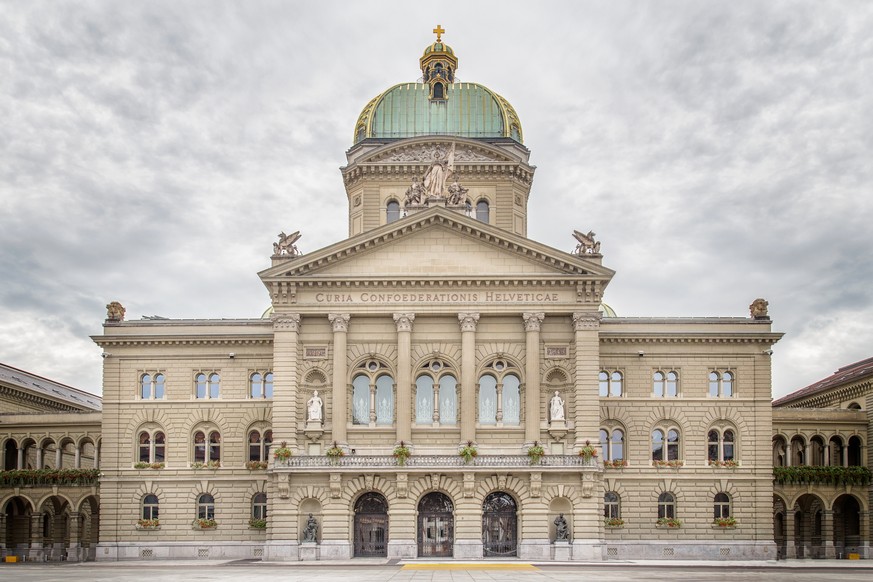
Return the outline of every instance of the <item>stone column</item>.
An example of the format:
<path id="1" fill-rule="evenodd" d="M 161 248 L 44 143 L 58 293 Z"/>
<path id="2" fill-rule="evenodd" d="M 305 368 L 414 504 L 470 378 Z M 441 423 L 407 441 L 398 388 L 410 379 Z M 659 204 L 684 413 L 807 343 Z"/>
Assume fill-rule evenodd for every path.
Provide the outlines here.
<path id="1" fill-rule="evenodd" d="M 797 557 L 795 536 L 795 511 L 791 509 L 786 509 L 784 524 L 785 546 L 785 559 L 794 559 Z"/>
<path id="2" fill-rule="evenodd" d="M 526 358 L 525 362 L 526 372 L 525 399 L 525 445 L 529 446 L 540 439 L 540 331 L 544 316 L 543 312 L 523 313 L 523 317 L 526 334 Z"/>
<path id="3" fill-rule="evenodd" d="M 412 390 L 411 365 L 411 335 L 413 322 L 416 316 L 412 313 L 395 313 L 393 317 L 397 331 L 397 347 L 398 351 L 397 360 L 397 381 L 396 390 L 397 396 L 396 400 L 397 406 L 397 441 L 411 442 L 412 406 L 411 394 Z"/>
<path id="4" fill-rule="evenodd" d="M 69 515 L 69 545 L 67 549 L 67 561 L 74 562 L 80 561 L 79 549 L 80 547 L 81 525 L 81 514 L 77 512 L 71 512 Z"/>
<path id="5" fill-rule="evenodd" d="M 480 313 L 458 313 L 462 337 L 461 380 L 461 397 L 459 405 L 462 442 L 475 441 L 476 437 L 475 425 L 477 405 L 476 398 L 475 353 L 475 334 Z"/>
<path id="6" fill-rule="evenodd" d="M 74 466 L 77 470 L 81 468 L 81 445 L 76 445 L 75 449 L 74 458 Z"/>
<path id="7" fill-rule="evenodd" d="M 822 510 L 822 530 L 821 530 L 822 546 L 824 554 L 823 557 L 827 559 L 832 559 L 836 557 L 834 545 L 834 535 L 833 512 L 832 510 Z"/>
<path id="8" fill-rule="evenodd" d="M 596 447 L 599 442 L 599 423 L 600 419 L 598 377 L 600 369 L 599 338 L 600 312 L 595 312 L 573 313 L 575 356 L 575 384 L 574 388 L 575 416 L 575 447 L 580 448 L 587 439 Z"/>
<path id="9" fill-rule="evenodd" d="M 348 414 L 347 397 L 347 335 L 350 318 L 350 314 L 329 313 L 328 318 L 332 325 L 333 335 L 333 374 L 332 397 L 332 439 L 341 445 L 347 445 L 347 418 Z"/>
<path id="10" fill-rule="evenodd" d="M 43 513 L 39 512 L 31 513 L 30 549 L 28 555 L 28 560 L 33 561 L 42 561 L 44 551 L 43 548 L 44 543 L 43 528 Z"/>
<path id="11" fill-rule="evenodd" d="M 63 450 L 59 442 L 56 444 L 55 461 L 55 469 L 63 469 Z"/>
<path id="12" fill-rule="evenodd" d="M 278 443 L 285 441 L 293 448 L 297 446 L 298 363 L 300 318 L 299 314 L 277 314 L 272 317 L 274 339 L 273 340 L 273 357 L 274 391 L 272 411 L 272 420 L 273 442 Z"/>
<path id="13" fill-rule="evenodd" d="M 20 470 L 24 469 L 25 465 L 24 454 L 24 448 L 20 447 L 17 450 L 17 469 Z"/>

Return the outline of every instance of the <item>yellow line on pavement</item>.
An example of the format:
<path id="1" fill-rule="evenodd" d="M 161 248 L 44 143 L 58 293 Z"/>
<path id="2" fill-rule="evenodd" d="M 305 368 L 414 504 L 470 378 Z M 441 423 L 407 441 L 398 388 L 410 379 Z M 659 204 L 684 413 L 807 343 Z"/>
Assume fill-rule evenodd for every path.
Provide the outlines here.
<path id="1" fill-rule="evenodd" d="M 406 564 L 402 566 L 402 570 L 520 570 L 535 571 L 539 569 L 528 563 L 507 563 L 503 564 L 485 563 L 452 563 L 432 563 Z"/>

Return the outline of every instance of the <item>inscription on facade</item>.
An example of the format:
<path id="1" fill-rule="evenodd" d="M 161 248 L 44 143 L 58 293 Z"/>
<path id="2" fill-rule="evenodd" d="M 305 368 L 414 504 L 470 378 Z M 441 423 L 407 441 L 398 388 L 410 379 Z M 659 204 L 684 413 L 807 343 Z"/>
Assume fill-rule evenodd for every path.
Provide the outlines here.
<path id="1" fill-rule="evenodd" d="M 440 303 L 480 303 L 503 304 L 530 304 L 557 303 L 562 301 L 560 293 L 554 292 L 490 292 L 372 292 L 350 293 L 333 293 L 319 292 L 314 294 L 314 302 L 322 304 L 378 304 L 423 303 L 427 304 Z"/>
<path id="2" fill-rule="evenodd" d="M 327 346 L 307 346 L 304 350 L 304 359 L 313 360 L 322 360 L 327 358 Z"/>
<path id="3" fill-rule="evenodd" d="M 545 357 L 548 359 L 565 359 L 569 357 L 569 347 L 566 345 L 548 345 L 548 343 L 545 347 Z"/>

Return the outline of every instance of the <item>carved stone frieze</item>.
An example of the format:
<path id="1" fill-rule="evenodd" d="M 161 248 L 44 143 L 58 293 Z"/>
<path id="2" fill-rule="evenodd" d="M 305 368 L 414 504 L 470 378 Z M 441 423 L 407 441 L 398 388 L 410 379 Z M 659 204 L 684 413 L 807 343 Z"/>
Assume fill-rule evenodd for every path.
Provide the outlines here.
<path id="1" fill-rule="evenodd" d="M 600 281 L 584 281 L 577 284 L 577 302 L 582 303 L 600 304 L 602 297 L 602 286 Z"/>
<path id="2" fill-rule="evenodd" d="M 574 313 L 573 315 L 574 331 L 597 330 L 599 328 L 601 318 L 599 314 L 587 313 Z"/>
<path id="3" fill-rule="evenodd" d="M 328 318 L 332 326 L 333 332 L 347 332 L 349 324 L 350 318 L 350 314 L 329 313 Z"/>
<path id="4" fill-rule="evenodd" d="M 543 320 L 545 316 L 544 312 L 526 312 L 522 314 L 525 326 L 525 330 L 528 332 L 536 331 L 540 331 Z"/>
<path id="5" fill-rule="evenodd" d="M 459 313 L 458 316 L 460 327 L 462 332 L 469 331 L 476 332 L 477 323 L 480 317 L 479 313 Z"/>
<path id="6" fill-rule="evenodd" d="M 272 317 L 273 329 L 276 330 L 288 330 L 296 332 L 299 332 L 300 322 L 300 314 L 279 314 Z"/>
<path id="7" fill-rule="evenodd" d="M 414 319 L 415 319 L 415 313 L 396 313 L 392 315 L 398 332 L 411 332 Z"/>
<path id="8" fill-rule="evenodd" d="M 542 488 L 542 473 L 538 472 L 535 472 L 530 474 L 530 489 L 531 497 L 535 498 L 539 498 L 541 496 Z"/>
<path id="9" fill-rule="evenodd" d="M 451 148 L 451 144 L 440 143 L 438 144 L 414 144 L 391 150 L 383 155 L 366 161 L 407 162 L 423 162 L 427 163 L 446 158 Z M 496 156 L 490 152 L 467 145 L 456 146 L 454 160 L 460 162 L 507 162 L 506 158 Z"/>
<path id="10" fill-rule="evenodd" d="M 408 494 L 408 474 L 404 473 L 398 473 L 397 478 L 396 485 L 397 497 L 402 498 L 406 498 Z"/>

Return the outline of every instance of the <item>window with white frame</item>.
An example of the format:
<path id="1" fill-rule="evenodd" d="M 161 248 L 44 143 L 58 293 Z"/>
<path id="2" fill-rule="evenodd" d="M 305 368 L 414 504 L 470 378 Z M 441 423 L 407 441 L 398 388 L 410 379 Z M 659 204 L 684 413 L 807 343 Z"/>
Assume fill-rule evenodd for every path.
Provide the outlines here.
<path id="1" fill-rule="evenodd" d="M 205 464 L 210 463 L 220 463 L 221 457 L 221 436 L 219 430 L 196 430 L 193 436 L 193 449 L 194 457 L 193 462 Z"/>
<path id="2" fill-rule="evenodd" d="M 369 360 L 360 364 L 352 381 L 352 392 L 351 397 L 352 419 L 354 425 L 376 425 L 389 426 L 393 424 L 395 412 L 395 385 L 393 377 L 385 364 L 377 360 Z"/>
<path id="3" fill-rule="evenodd" d="M 725 519 L 731 517 L 731 500 L 728 494 L 722 492 L 715 494 L 713 503 L 714 513 L 714 519 Z"/>
<path id="4" fill-rule="evenodd" d="M 166 439 L 165 434 L 162 430 L 152 430 L 143 430 L 139 433 L 138 440 L 138 462 L 145 463 L 165 463 Z"/>
<path id="5" fill-rule="evenodd" d="M 735 461 L 735 432 L 732 428 L 721 429 L 713 428 L 708 431 L 708 437 L 707 456 L 709 464 L 721 464 Z"/>
<path id="6" fill-rule="evenodd" d="M 604 494 L 604 518 L 608 520 L 613 519 L 621 519 L 621 499 L 618 493 L 614 491 L 609 491 Z"/>
<path id="7" fill-rule="evenodd" d="M 140 398 L 144 400 L 151 399 L 164 399 L 165 395 L 165 376 L 161 373 L 145 373 L 140 376 Z"/>
<path id="8" fill-rule="evenodd" d="M 730 398 L 734 396 L 734 386 L 735 380 L 733 372 L 727 371 L 714 370 L 709 373 L 709 396 L 715 398 Z"/>
<path id="9" fill-rule="evenodd" d="M 600 437 L 601 446 L 603 453 L 603 460 L 611 462 L 624 460 L 625 456 L 624 448 L 625 442 L 624 430 L 618 428 L 601 428 L 599 433 Z"/>
<path id="10" fill-rule="evenodd" d="M 653 373 L 653 395 L 656 397 L 674 397 L 678 396 L 678 373 L 674 371 L 665 372 L 660 370 Z"/>
<path id="11" fill-rule="evenodd" d="M 201 372 L 195 375 L 195 398 L 200 399 L 216 399 L 220 397 L 220 375 L 216 372 L 206 373 Z"/>
<path id="12" fill-rule="evenodd" d="M 621 397 L 623 393 L 623 374 L 619 371 L 615 370 L 611 371 L 603 370 L 599 373 L 599 397 Z"/>
<path id="13" fill-rule="evenodd" d="M 433 360 L 423 364 L 416 380 L 415 407 L 415 423 L 421 425 L 457 425 L 457 381 L 450 365 L 441 360 Z"/>
<path id="14" fill-rule="evenodd" d="M 147 494 L 142 498 L 141 509 L 142 520 L 159 520 L 159 501 L 157 496 L 153 494 Z"/>
<path id="15" fill-rule="evenodd" d="M 197 519 L 209 519 L 211 520 L 215 518 L 215 501 L 213 495 L 206 493 L 204 493 L 199 495 L 197 499 L 196 512 Z"/>
<path id="16" fill-rule="evenodd" d="M 657 462 L 676 461 L 680 459 L 680 432 L 678 428 L 671 427 L 669 428 L 655 428 L 652 432 L 652 460 Z"/>
<path id="17" fill-rule="evenodd" d="M 502 359 L 497 359 L 486 365 L 485 372 L 479 377 L 479 400 L 478 404 L 479 424 L 500 426 L 509 425 L 519 425 L 521 413 L 520 380 L 517 368 L 511 363 Z"/>
<path id="18" fill-rule="evenodd" d="M 672 493 L 664 492 L 659 495 L 658 502 L 658 519 L 676 519 L 676 504 L 675 497 Z"/>
<path id="19" fill-rule="evenodd" d="M 249 378 L 250 391 L 250 397 L 254 399 L 273 399 L 273 372 L 260 373 L 262 372 L 256 372 L 251 374 Z"/>
<path id="20" fill-rule="evenodd" d="M 254 520 L 267 520 L 267 494 L 263 492 L 259 492 L 252 497 L 251 518 Z"/>

